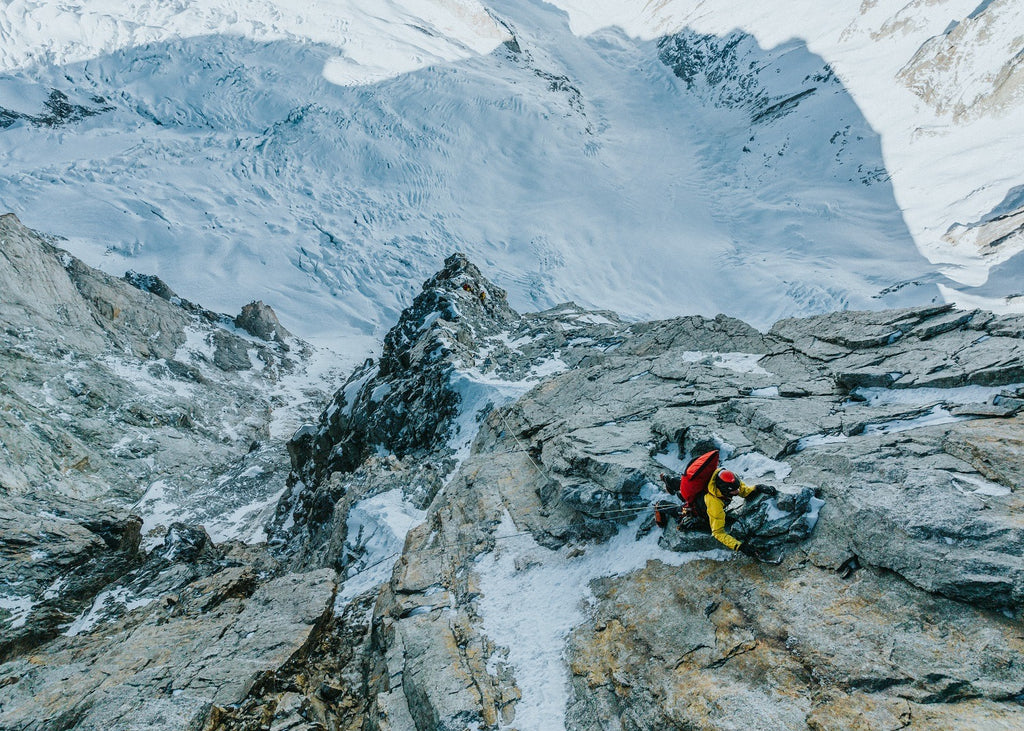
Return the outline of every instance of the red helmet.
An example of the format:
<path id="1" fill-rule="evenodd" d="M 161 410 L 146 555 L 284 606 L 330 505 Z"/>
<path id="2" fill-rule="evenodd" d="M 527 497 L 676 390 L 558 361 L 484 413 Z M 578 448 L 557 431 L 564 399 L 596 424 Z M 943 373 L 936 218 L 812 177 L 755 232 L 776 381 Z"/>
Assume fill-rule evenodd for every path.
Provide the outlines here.
<path id="1" fill-rule="evenodd" d="M 715 481 L 719 491 L 726 495 L 736 495 L 739 491 L 740 483 L 734 472 L 727 470 L 720 470 L 716 476 Z"/>

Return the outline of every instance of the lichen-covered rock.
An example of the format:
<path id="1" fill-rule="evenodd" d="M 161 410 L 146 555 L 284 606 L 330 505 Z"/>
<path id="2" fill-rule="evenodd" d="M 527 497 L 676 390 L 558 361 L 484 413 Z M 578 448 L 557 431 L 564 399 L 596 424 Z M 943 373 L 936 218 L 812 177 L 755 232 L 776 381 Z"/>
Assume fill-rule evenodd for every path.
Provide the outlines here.
<path id="1" fill-rule="evenodd" d="M 596 604 L 588 620 L 573 632 L 568 647 L 573 693 L 565 725 L 566 729 L 605 729 L 604 718 L 619 718 L 623 729 L 726 728 L 884 728 L 890 722 L 915 728 L 1005 728 L 1020 711 L 1014 699 L 1024 685 L 1024 671 L 1011 659 L 1023 649 L 1018 623 L 997 615 L 980 615 L 962 604 L 923 595 L 888 574 L 862 569 L 847 579 L 805 563 L 782 567 L 698 561 L 677 568 L 654 562 L 635 574 L 593 582 Z"/>

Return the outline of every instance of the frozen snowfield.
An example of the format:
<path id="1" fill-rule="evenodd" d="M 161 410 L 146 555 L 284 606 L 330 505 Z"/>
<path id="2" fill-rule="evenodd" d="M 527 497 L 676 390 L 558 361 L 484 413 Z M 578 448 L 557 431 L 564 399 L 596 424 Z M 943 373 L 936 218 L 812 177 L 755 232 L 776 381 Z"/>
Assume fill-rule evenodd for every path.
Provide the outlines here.
<path id="1" fill-rule="evenodd" d="M 781 316 L 959 298 L 1000 307 L 1020 287 L 1013 241 L 985 255 L 941 240 L 950 223 L 977 221 L 1006 201 L 1023 180 L 1019 100 L 984 95 L 1013 51 L 1021 10 L 1012 3 L 946 2 L 924 6 L 801 3 L 799 13 L 735 2 L 491 2 L 487 8 L 473 0 L 393 0 L 370 9 L 354 0 L 286 4 L 277 0 L 63 4 L 48 0 L 15 0 L 0 8 L 0 149 L 0 206 L 38 230 L 65 237 L 64 245 L 91 264 L 117 274 L 129 268 L 159 275 L 184 297 L 230 313 L 257 297 L 272 305 L 295 334 L 363 354 L 449 253 L 463 250 L 525 310 L 571 300 L 638 318 L 725 312 L 764 327 Z M 727 49 L 726 60 L 685 81 L 660 56 L 668 33 L 677 33 L 688 53 Z M 921 61 L 955 20 L 971 52 L 946 72 Z M 760 117 L 772 101 L 807 92 L 794 103 Z M 985 34 L 974 26 L 992 14 L 1005 21 Z M 956 113 L 954 87 L 978 114 Z M 931 84 L 928 104 L 907 86 Z M 915 56 L 912 79 L 896 79 Z"/>

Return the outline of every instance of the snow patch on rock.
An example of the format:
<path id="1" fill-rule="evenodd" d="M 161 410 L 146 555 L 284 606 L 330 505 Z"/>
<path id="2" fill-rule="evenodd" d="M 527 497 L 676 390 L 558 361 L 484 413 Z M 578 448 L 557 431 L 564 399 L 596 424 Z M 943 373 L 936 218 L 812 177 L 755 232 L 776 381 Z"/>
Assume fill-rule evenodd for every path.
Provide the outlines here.
<path id="1" fill-rule="evenodd" d="M 516 681 L 523 698 L 516 704 L 514 722 L 502 728 L 559 730 L 565 728 L 564 719 L 569 693 L 569 674 L 564 654 L 567 635 L 585 620 L 587 603 L 593 598 L 588 584 L 594 579 L 625 574 L 644 567 L 650 559 L 677 566 L 701 558 L 723 558 L 729 554 L 725 550 L 684 554 L 661 549 L 653 532 L 637 542 L 634 537 L 639 520 L 621 529 L 615 537 L 605 543 L 588 546 L 582 556 L 571 557 L 570 546 L 556 551 L 539 546 L 529 533 L 520 532 L 507 512 L 494 534 L 496 549 L 477 558 L 475 565 L 482 594 L 477 604 L 485 634 L 505 651 L 504 661 L 492 656 L 492 672 L 498 662 L 506 662 L 514 668 Z"/>

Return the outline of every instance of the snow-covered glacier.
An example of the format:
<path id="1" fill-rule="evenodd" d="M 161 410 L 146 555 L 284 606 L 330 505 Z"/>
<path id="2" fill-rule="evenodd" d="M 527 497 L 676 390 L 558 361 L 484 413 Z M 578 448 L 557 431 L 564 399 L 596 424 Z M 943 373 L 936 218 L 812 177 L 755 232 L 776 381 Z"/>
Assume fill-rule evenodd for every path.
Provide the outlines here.
<path id="1" fill-rule="evenodd" d="M 763 326 L 788 315 L 954 299 L 1013 308 L 1020 266 L 1019 192 L 1024 182 L 1019 85 L 1021 7 L 1013 2 L 817 3 L 663 2 L 403 0 L 369 6 L 354 0 L 286 4 L 277 0 L 66 4 L 43 0 L 13 0 L 0 10 L 0 206 L 104 270 L 155 272 L 186 296 L 230 312 L 255 296 L 273 304 L 287 328 L 308 338 L 364 344 L 383 331 L 445 256 L 458 249 L 486 266 L 524 310 L 570 300 L 640 318 L 725 312 Z"/>

